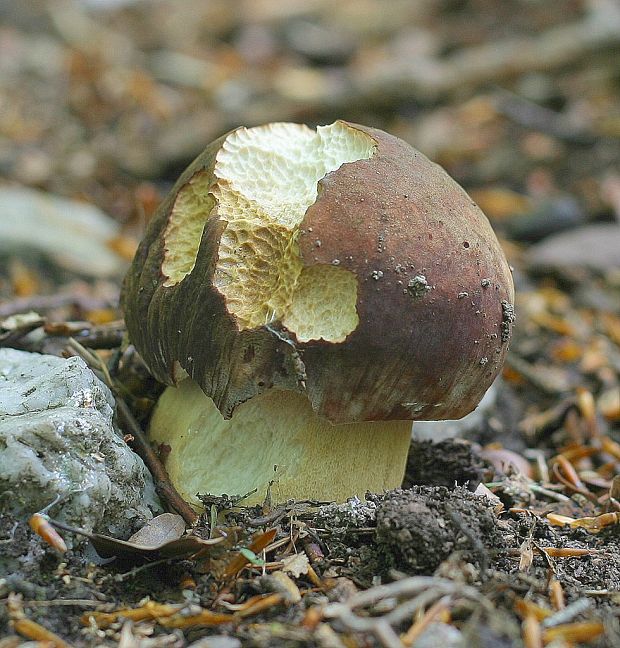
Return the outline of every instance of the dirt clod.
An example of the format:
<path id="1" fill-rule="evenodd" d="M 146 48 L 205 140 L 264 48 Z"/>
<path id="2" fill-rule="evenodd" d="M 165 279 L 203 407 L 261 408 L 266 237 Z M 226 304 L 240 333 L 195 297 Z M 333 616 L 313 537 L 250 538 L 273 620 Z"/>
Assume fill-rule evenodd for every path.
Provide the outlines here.
<path id="1" fill-rule="evenodd" d="M 444 487 L 415 486 L 409 490 L 395 490 L 388 494 L 377 510 L 377 545 L 400 570 L 413 574 L 431 573 L 454 551 L 462 551 L 473 561 L 486 565 L 487 559 L 483 554 L 487 548 L 503 546 L 503 540 L 491 507 L 486 499 L 473 494 L 465 488 L 459 487 L 452 491 Z"/>
<path id="2" fill-rule="evenodd" d="M 451 489 L 456 485 L 465 486 L 473 491 L 481 481 L 485 466 L 483 461 L 471 444 L 457 439 L 448 439 L 437 443 L 433 443 L 429 441 L 412 441 L 409 454 L 404 485 L 405 489 L 415 485 L 423 485 L 444 486 Z"/>

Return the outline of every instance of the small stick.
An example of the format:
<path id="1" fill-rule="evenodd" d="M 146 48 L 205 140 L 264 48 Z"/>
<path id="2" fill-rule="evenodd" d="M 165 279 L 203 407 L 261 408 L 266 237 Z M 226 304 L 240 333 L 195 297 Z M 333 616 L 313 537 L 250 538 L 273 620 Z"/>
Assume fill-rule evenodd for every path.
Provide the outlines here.
<path id="1" fill-rule="evenodd" d="M 450 597 L 448 594 L 435 603 L 415 622 L 411 626 L 407 632 L 401 636 L 402 643 L 406 646 L 411 646 L 434 620 L 442 613 L 449 609 Z"/>
<path id="2" fill-rule="evenodd" d="M 181 496 L 171 482 L 163 464 L 149 443 L 127 404 L 119 393 L 118 387 L 112 379 L 104 362 L 99 358 L 95 352 L 85 348 L 74 339 L 70 338 L 67 347 L 69 352 L 79 355 L 92 369 L 97 370 L 103 375 L 104 382 L 114 393 L 116 404 L 116 409 L 120 425 L 132 438 L 131 444 L 134 451 L 140 456 L 151 473 L 153 477 L 157 494 L 171 508 L 181 515 L 187 524 L 194 525 L 198 518 L 197 514 Z"/>
<path id="3" fill-rule="evenodd" d="M 579 598 L 566 607 L 559 610 L 552 615 L 543 620 L 542 624 L 544 628 L 548 628 L 569 623 L 573 621 L 575 617 L 589 611 L 594 605 L 591 599 Z"/>
<path id="4" fill-rule="evenodd" d="M 461 533 L 466 537 L 479 560 L 480 570 L 480 577 L 484 580 L 489 567 L 488 554 L 485 546 L 457 512 L 450 507 L 447 512 L 450 518 Z"/>
<path id="5" fill-rule="evenodd" d="M 162 463 L 152 448 L 135 418 L 124 400 L 117 394 L 115 394 L 119 424 L 133 437 L 131 444 L 136 453 L 142 458 L 153 477 L 158 495 L 174 510 L 181 515 L 187 524 L 192 525 L 197 521 L 198 516 L 188 503 L 184 500 L 172 484 Z"/>

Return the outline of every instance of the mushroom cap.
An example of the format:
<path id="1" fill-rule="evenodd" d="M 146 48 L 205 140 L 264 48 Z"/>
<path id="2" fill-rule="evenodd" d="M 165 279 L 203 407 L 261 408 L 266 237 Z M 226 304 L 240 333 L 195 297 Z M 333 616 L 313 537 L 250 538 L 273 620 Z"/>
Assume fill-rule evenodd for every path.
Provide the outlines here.
<path id="1" fill-rule="evenodd" d="M 123 285 L 122 300 L 129 336 L 158 380 L 171 385 L 189 373 L 227 419 L 239 404 L 270 388 L 304 391 L 317 414 L 335 423 L 367 420 L 460 418 L 474 409 L 503 366 L 513 321 L 514 290 L 510 269 L 488 220 L 466 192 L 439 167 L 405 142 L 380 130 L 340 121 L 316 131 L 292 124 L 276 124 L 254 129 L 237 129 L 215 141 L 187 168 L 154 215 Z M 268 159 L 259 150 L 267 139 L 270 150 Z M 313 172 L 299 184 L 299 170 Z M 272 169 L 272 157 L 285 160 Z"/>

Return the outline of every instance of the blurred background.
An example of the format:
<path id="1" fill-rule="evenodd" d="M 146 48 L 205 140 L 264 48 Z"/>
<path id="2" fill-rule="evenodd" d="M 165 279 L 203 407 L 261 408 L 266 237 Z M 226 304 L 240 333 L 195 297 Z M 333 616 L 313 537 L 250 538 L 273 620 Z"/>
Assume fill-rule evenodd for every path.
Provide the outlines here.
<path id="1" fill-rule="evenodd" d="M 0 278 L 0 340 L 15 339 L 13 315 L 33 309 L 49 322 L 79 320 L 101 325 L 121 319 L 116 306 L 121 277 L 150 216 L 180 172 L 208 142 L 233 127 L 282 120 L 320 124 L 343 118 L 382 128 L 408 141 L 442 166 L 467 189 L 490 218 L 514 267 L 518 291 L 516 332 L 496 415 L 485 423 L 491 436 L 507 432 L 512 440 L 536 433 L 540 411 L 589 399 L 606 427 L 618 429 L 620 412 L 620 4 L 615 0 L 238 0 L 133 0 L 2 0 L 0 8 Z"/>

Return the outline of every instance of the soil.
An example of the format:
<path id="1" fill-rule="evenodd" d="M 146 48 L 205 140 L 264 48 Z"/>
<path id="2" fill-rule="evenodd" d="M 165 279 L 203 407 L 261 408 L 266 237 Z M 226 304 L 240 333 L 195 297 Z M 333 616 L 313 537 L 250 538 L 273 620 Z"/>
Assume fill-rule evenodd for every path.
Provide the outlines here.
<path id="1" fill-rule="evenodd" d="M 423 475 L 425 483 L 339 505 L 315 506 L 304 502 L 274 511 L 273 523 L 257 527 L 277 529 L 276 541 L 304 529 L 298 548 L 313 546 L 308 552 L 321 584 L 319 588 L 306 573 L 294 580 L 301 591 L 307 591 L 300 602 L 277 605 L 256 615 L 214 628 L 195 627 L 180 634 L 143 622 L 133 630 L 161 637 L 162 645 L 182 645 L 213 634 L 237 637 L 247 646 L 331 646 L 307 619 L 328 602 L 341 601 L 380 582 L 395 582 L 413 576 L 433 576 L 476 587 L 504 622 L 500 629 L 485 611 L 476 640 L 480 646 L 520 646 L 520 622 L 514 615 L 515 602 L 522 598 L 542 604 L 548 596 L 550 578 L 560 582 L 568 603 L 580 602 L 586 612 L 605 622 L 607 637 L 591 643 L 595 646 L 612 645 L 618 634 L 617 599 L 620 588 L 620 552 L 618 527 L 612 526 L 596 534 L 581 528 L 556 527 L 532 512 L 538 506 L 549 510 L 549 503 L 532 499 L 528 509 L 505 509 L 497 515 L 497 503 L 462 486 L 445 487 L 446 472 L 440 471 L 434 486 L 430 472 Z M 6 576 L 0 583 L 2 597 L 11 592 L 21 595 L 28 618 L 41 624 L 76 646 L 114 645 L 124 624 L 121 620 L 102 630 L 79 621 L 83 613 L 138 606 L 146 600 L 209 608 L 228 597 L 241 600 L 277 589 L 260 567 L 245 570 L 233 583 L 217 576 L 222 556 L 213 558 L 206 572 L 204 562 L 172 561 L 162 564 L 118 562 L 102 565 L 90 561 L 97 555 L 84 544 L 61 557 L 25 526 L 4 515 L 0 521 L 0 564 Z M 436 466 L 451 465 L 452 474 L 465 476 L 461 481 L 472 483 L 471 475 L 480 475 L 486 463 L 472 444 L 450 440 L 437 444 L 412 442 L 412 451 L 424 456 L 422 463 L 431 463 L 434 451 Z M 257 509 L 235 508 L 225 514 L 228 523 L 241 530 L 238 546 L 247 546 L 261 512 Z M 542 552 L 550 547 L 585 551 L 586 555 L 556 558 Z M 475 612 L 462 601 L 452 612 L 470 620 Z M 519 567 L 528 546 L 533 554 L 527 570 Z M 1 606 L 0 622 L 9 628 L 8 607 Z M 208 535 L 208 527 L 202 519 L 194 532 Z M 506 483 L 503 501 L 516 503 Z M 270 562 L 276 561 L 291 549 L 271 553 Z M 334 622 L 333 629 L 344 637 L 351 634 Z M 351 641 L 370 641 L 363 634 L 353 633 Z M 411 622 L 398 624 L 395 629 L 405 633 Z M 189 575 L 193 584 L 190 590 L 182 588 Z"/>

